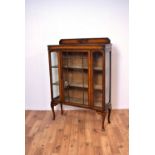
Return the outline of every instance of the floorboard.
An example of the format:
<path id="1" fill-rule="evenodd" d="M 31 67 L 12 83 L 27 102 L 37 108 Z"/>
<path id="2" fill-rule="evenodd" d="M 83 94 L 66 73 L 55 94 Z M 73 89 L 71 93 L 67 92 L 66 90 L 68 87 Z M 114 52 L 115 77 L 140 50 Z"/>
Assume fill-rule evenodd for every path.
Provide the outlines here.
<path id="1" fill-rule="evenodd" d="M 25 154 L 28 155 L 128 155 L 128 151 L 129 151 L 128 147 L 129 141 L 128 135 L 129 121 L 129 114 L 128 110 L 113 110 L 111 117 L 111 124 L 108 124 L 107 117 L 105 121 L 105 131 L 101 131 L 101 115 L 94 111 L 88 110 L 66 110 L 62 116 L 60 111 L 56 111 L 56 119 L 52 120 L 52 111 L 25 111 Z"/>

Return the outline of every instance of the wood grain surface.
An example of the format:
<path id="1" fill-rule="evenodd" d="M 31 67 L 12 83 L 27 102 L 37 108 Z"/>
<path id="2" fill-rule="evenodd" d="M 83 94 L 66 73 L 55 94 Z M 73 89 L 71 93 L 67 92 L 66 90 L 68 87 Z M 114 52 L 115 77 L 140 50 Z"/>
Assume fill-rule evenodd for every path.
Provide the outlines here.
<path id="1" fill-rule="evenodd" d="M 56 111 L 56 119 L 52 120 L 52 111 L 25 111 L 25 130 L 26 128 L 25 135 L 25 154 L 28 155 L 128 155 L 128 110 L 112 110 L 111 123 L 112 124 L 108 124 L 106 119 L 105 124 L 106 130 L 104 131 L 101 130 L 101 115 L 91 110 L 73 110 L 69 111 L 65 110 L 63 115 L 60 114 L 60 111 Z"/>

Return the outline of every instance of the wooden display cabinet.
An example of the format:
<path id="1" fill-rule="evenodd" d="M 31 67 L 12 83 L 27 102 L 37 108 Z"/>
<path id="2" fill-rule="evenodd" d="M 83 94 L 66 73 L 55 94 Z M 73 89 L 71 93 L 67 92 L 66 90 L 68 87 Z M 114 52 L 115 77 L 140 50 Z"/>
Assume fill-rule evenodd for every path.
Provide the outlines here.
<path id="1" fill-rule="evenodd" d="M 104 122 L 107 111 L 108 113 L 108 121 L 110 124 L 111 104 L 111 46 L 109 38 L 88 38 L 86 39 L 61 39 L 58 45 L 49 45 L 48 48 L 49 67 L 51 92 L 51 106 L 53 113 L 53 119 L 55 119 L 54 105 L 55 106 L 60 103 L 61 107 L 61 114 L 63 114 L 63 104 L 68 105 L 81 107 L 86 108 L 93 109 L 99 112 L 101 112 L 102 116 L 102 129 L 104 129 Z"/>

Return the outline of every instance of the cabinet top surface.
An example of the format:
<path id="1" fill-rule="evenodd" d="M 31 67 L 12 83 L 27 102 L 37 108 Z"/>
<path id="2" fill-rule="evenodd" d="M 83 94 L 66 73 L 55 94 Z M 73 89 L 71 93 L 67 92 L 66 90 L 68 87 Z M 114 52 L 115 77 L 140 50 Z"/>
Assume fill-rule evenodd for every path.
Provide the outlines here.
<path id="1" fill-rule="evenodd" d="M 52 51 L 55 50 L 102 50 L 106 48 L 111 48 L 111 44 L 108 44 L 104 45 L 50 45 L 49 44 L 48 49 Z"/>

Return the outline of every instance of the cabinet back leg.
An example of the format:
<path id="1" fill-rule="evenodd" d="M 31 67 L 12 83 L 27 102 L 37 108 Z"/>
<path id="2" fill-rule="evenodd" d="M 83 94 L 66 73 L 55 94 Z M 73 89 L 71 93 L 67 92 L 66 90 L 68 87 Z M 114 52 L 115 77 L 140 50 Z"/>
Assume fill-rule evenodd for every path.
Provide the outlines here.
<path id="1" fill-rule="evenodd" d="M 51 107 L 53 115 L 53 120 L 55 120 L 55 115 L 54 106 L 51 101 Z"/>
<path id="2" fill-rule="evenodd" d="M 102 115 L 102 128 L 103 132 L 105 129 L 104 125 L 106 114 L 106 112 L 103 112 Z"/>
<path id="3" fill-rule="evenodd" d="M 61 109 L 61 113 L 63 116 L 63 107 L 62 103 L 60 103 Z"/>

